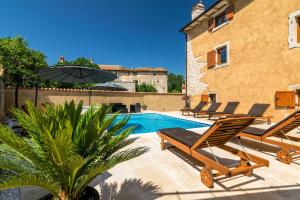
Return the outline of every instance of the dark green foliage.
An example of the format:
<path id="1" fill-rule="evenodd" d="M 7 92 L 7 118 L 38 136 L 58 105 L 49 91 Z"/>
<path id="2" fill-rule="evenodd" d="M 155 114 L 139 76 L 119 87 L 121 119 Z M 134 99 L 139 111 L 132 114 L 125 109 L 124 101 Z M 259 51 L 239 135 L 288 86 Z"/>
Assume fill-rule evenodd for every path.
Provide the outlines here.
<path id="1" fill-rule="evenodd" d="M 75 65 L 87 67 L 99 69 L 99 66 L 96 64 L 95 64 L 89 59 L 83 57 L 79 57 L 72 61 L 68 61 L 66 60 L 63 62 L 58 62 L 55 66 L 73 65 Z"/>
<path id="2" fill-rule="evenodd" d="M 22 127 L 25 129 L 29 136 L 28 138 L 19 137 L 9 128 L 0 124 L 0 164 L 0 168 L 10 172 L 10 174 L 0 175 L 0 189 L 2 190 L 22 186 L 27 186 L 32 185 L 41 187 L 47 190 L 57 199 L 66 200 L 74 200 L 79 198 L 87 186 L 95 177 L 120 163 L 136 157 L 146 152 L 148 149 L 144 147 L 128 148 L 129 145 L 135 142 L 136 138 L 128 138 L 133 129 L 132 127 L 122 130 L 128 119 L 128 117 L 113 125 L 111 124 L 117 118 L 117 114 L 107 115 L 110 111 L 110 107 L 104 106 L 97 108 L 92 107 L 82 115 L 82 101 L 77 107 L 73 101 L 62 106 L 53 106 L 46 104 L 44 110 L 39 110 L 30 103 L 26 103 L 28 114 L 19 109 L 13 109 L 12 112 Z"/>
<path id="3" fill-rule="evenodd" d="M 28 45 L 23 38 L 19 37 L 13 38 L 5 37 L 7 38 L 0 38 L 0 66 L 3 70 L 3 75 L 2 79 L 6 87 L 9 86 L 16 86 L 15 98 L 16 102 L 15 103 L 17 108 L 18 104 L 18 87 L 32 87 L 36 84 L 37 78 L 36 73 L 39 69 L 48 66 L 45 59 L 46 57 L 40 52 L 29 48 Z"/>
<path id="4" fill-rule="evenodd" d="M 152 85 L 150 84 L 143 83 L 139 85 L 136 85 L 136 92 L 157 92 L 156 88 Z"/>
<path id="5" fill-rule="evenodd" d="M 175 75 L 174 73 L 170 73 L 169 75 L 168 73 L 168 92 L 171 93 L 181 93 L 182 91 L 182 84 L 184 84 L 185 83 L 184 78 L 182 75 Z"/>

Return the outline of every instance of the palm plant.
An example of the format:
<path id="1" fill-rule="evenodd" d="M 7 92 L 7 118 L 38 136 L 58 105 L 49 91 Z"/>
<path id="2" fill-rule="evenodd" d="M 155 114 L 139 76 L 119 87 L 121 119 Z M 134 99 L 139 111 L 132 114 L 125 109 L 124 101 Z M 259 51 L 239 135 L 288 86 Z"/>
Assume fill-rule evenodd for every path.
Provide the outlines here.
<path id="1" fill-rule="evenodd" d="M 118 164 L 141 155 L 149 149 L 145 147 L 130 148 L 127 146 L 134 142 L 136 138 L 128 138 L 134 127 L 123 129 L 123 127 L 127 122 L 129 118 L 125 118 L 117 123 L 113 123 L 116 118 L 117 114 L 107 115 L 110 109 L 107 105 L 99 108 L 91 108 L 82 115 L 82 101 L 77 107 L 73 101 L 62 106 L 57 106 L 45 105 L 44 109 L 40 110 L 34 107 L 32 103 L 26 102 L 27 112 L 17 109 L 12 109 L 13 114 L 23 128 L 25 129 L 29 136 L 25 138 L 17 136 L 11 129 L 4 125 L 0 125 L 0 140 L 3 144 L 0 145 L 0 167 L 5 173 L 0 174 L 0 189 L 2 190 L 22 186 L 27 186 L 31 185 L 41 187 L 47 190 L 53 195 L 55 199 L 66 200 L 80 199 L 88 185 L 95 177 L 99 175 Z"/>

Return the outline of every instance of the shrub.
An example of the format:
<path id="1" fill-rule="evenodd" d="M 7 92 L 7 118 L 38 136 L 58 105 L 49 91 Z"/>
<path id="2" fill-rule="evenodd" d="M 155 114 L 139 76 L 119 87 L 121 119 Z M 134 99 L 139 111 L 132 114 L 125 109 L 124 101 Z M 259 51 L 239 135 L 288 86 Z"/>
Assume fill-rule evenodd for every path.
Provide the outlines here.
<path id="1" fill-rule="evenodd" d="M 96 109 L 92 107 L 82 115 L 82 101 L 77 107 L 73 101 L 70 103 L 66 103 L 62 106 L 57 106 L 45 105 L 44 111 L 36 108 L 30 103 L 26 104 L 28 114 L 19 109 L 12 109 L 12 112 L 20 124 L 28 133 L 29 137 L 18 137 L 11 129 L 4 125 L 0 125 L 0 141 L 4 143 L 0 147 L 0 167 L 6 171 L 5 175 L 0 175 L 0 189 L 2 190 L 22 186 L 27 186 L 32 185 L 41 187 L 48 190 L 56 199 L 67 200 L 80 199 L 90 182 L 97 176 L 109 169 L 120 163 L 136 157 L 146 152 L 148 149 L 144 147 L 128 148 L 127 146 L 133 143 L 136 139 L 127 137 L 132 133 L 133 127 L 122 129 L 129 119 L 127 118 L 114 124 L 111 123 L 116 119 L 116 114 L 106 116 L 110 109 L 107 105 Z"/>

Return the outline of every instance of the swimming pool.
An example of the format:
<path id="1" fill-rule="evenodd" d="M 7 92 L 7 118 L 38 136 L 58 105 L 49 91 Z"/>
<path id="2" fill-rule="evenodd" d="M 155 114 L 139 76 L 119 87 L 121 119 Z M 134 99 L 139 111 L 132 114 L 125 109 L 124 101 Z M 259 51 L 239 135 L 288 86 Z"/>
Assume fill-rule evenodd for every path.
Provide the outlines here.
<path id="1" fill-rule="evenodd" d="M 202 128 L 210 126 L 211 125 L 203 123 L 172 117 L 160 114 L 152 113 L 147 113 L 145 114 L 129 114 L 130 118 L 128 122 L 125 126 L 124 128 L 130 127 L 132 126 L 136 126 L 136 128 L 133 133 L 133 134 L 137 134 L 155 132 L 161 129 L 166 128 L 174 128 L 176 127 L 186 129 L 198 128 Z M 127 114 L 120 114 L 116 119 L 114 123 L 129 115 Z"/>

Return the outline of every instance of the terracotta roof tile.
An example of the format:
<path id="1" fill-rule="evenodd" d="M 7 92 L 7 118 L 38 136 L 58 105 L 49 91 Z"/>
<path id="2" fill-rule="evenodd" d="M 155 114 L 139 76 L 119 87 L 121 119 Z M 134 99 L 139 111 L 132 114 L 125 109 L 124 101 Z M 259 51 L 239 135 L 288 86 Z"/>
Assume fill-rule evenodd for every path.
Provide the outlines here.
<path id="1" fill-rule="evenodd" d="M 132 69 L 132 71 L 139 72 L 166 72 L 168 71 L 164 68 L 160 67 L 161 68 L 136 68 Z"/>
<path id="2" fill-rule="evenodd" d="M 99 65 L 99 68 L 103 70 L 114 71 L 125 71 L 142 72 L 169 72 L 166 69 L 161 67 L 157 68 L 145 67 L 147 68 L 135 68 L 129 69 L 124 67 L 120 65 Z"/>
<path id="3" fill-rule="evenodd" d="M 114 71 L 128 71 L 130 70 L 122 66 L 118 65 L 99 65 L 99 68 L 103 70 Z"/>

